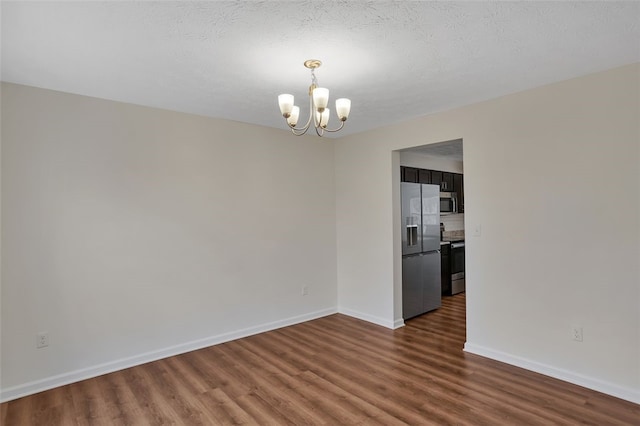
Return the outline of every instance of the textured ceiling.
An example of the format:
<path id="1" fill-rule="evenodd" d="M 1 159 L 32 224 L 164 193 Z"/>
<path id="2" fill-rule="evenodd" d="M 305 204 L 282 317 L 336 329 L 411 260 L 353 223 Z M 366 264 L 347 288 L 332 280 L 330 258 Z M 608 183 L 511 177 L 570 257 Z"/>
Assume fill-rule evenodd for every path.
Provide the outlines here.
<path id="1" fill-rule="evenodd" d="M 446 158 L 450 160 L 462 162 L 463 160 L 463 139 L 456 139 L 458 140 L 447 141 L 409 148 L 401 151 L 416 153 L 435 157 Z"/>
<path id="2" fill-rule="evenodd" d="M 2 80 L 79 94 L 281 128 L 285 128 L 277 107 L 277 94 L 291 92 L 306 115 L 306 91 L 310 82 L 309 71 L 301 65 L 306 58 L 319 58 L 325 63 L 316 73 L 320 84 L 331 89 L 331 98 L 346 97 L 352 98 L 352 113 L 342 134 L 358 132 L 569 78 L 640 61 L 640 2 L 423 2 L 307 1 L 285 2 L 266 1 L 198 2 L 1 2 Z"/>

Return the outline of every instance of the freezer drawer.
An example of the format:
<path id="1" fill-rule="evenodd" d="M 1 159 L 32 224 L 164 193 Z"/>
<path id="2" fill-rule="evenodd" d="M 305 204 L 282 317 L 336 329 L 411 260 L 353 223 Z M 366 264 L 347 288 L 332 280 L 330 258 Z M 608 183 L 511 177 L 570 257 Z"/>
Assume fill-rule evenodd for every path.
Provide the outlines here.
<path id="1" fill-rule="evenodd" d="M 441 305 L 441 282 L 440 251 L 434 251 L 432 252 L 409 256 L 404 256 L 402 260 L 403 315 L 403 319 L 408 319 L 440 307 Z"/>
<path id="2" fill-rule="evenodd" d="M 422 267 L 423 303 L 423 310 L 426 312 L 439 308 L 441 305 L 441 266 L 440 251 L 434 251 L 423 254 Z"/>
<path id="3" fill-rule="evenodd" d="M 404 257 L 402 263 L 402 283 L 403 305 L 403 317 L 407 319 L 424 313 L 423 306 L 422 264 L 422 254 Z"/>

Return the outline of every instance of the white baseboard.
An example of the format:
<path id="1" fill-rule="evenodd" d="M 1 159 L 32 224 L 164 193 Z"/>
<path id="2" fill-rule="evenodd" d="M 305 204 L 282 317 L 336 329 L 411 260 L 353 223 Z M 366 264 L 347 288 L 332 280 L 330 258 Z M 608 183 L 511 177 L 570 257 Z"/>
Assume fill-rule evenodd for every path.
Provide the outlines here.
<path id="1" fill-rule="evenodd" d="M 330 308 L 255 326 L 218 335 L 196 340 L 141 354 L 49 377 L 0 390 L 0 402 L 5 402 L 61 386 L 139 365 L 188 352 L 276 329 L 304 322 L 337 313 L 336 308 Z"/>
<path id="2" fill-rule="evenodd" d="M 382 326 L 391 329 L 399 328 L 395 325 L 397 321 L 389 320 L 371 315 L 349 309 L 339 307 L 337 312 L 345 315 L 359 319 Z"/>
<path id="3" fill-rule="evenodd" d="M 396 329 L 405 326 L 404 319 L 400 318 L 402 319 L 397 319 L 394 321 L 394 325 L 393 329 Z"/>
<path id="4" fill-rule="evenodd" d="M 510 354 L 467 342 L 464 346 L 464 351 L 519 367 L 574 384 L 600 392 L 635 403 L 640 404 L 640 390 L 621 386 L 548 365 Z"/>

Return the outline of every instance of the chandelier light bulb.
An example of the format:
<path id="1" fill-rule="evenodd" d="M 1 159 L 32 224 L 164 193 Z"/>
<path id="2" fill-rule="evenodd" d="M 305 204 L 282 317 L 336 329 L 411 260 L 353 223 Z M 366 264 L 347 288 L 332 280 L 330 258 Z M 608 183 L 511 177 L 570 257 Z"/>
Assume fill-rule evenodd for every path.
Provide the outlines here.
<path id="1" fill-rule="evenodd" d="M 341 98 L 336 100 L 336 112 L 340 122 L 339 126 L 334 129 L 327 129 L 330 116 L 330 109 L 327 108 L 329 100 L 329 88 L 319 87 L 315 74 L 315 70 L 322 65 L 322 61 L 315 59 L 310 59 L 304 62 L 304 66 L 311 70 L 311 84 L 308 91 L 309 97 L 309 116 L 305 124 L 297 127 L 300 112 L 300 108 L 294 105 L 294 96 L 290 94 L 282 94 L 278 96 L 278 102 L 281 113 L 285 119 L 288 126 L 294 135 L 299 136 L 304 135 L 313 126 L 317 135 L 321 137 L 327 132 L 338 132 L 343 128 L 350 112 L 351 102 L 348 98 Z"/>
<path id="2" fill-rule="evenodd" d="M 336 100 L 336 112 L 338 116 L 341 121 L 346 121 L 350 112 L 351 102 L 349 99 L 345 98 L 341 98 Z"/>
<path id="3" fill-rule="evenodd" d="M 280 94 L 278 98 L 279 107 L 282 115 L 286 118 L 288 118 L 293 109 L 294 103 L 294 96 L 290 94 Z"/>
<path id="4" fill-rule="evenodd" d="M 318 87 L 313 90 L 313 102 L 315 106 L 319 112 L 323 112 L 326 107 L 327 107 L 329 98 L 329 89 L 325 88 Z"/>
<path id="5" fill-rule="evenodd" d="M 320 127 L 325 128 L 327 127 L 330 116 L 330 110 L 329 108 L 325 108 L 323 112 L 320 115 Z"/>
<path id="6" fill-rule="evenodd" d="M 293 106 L 290 115 L 287 119 L 287 123 L 288 123 L 290 127 L 295 127 L 298 121 L 300 109 L 298 106 Z"/>

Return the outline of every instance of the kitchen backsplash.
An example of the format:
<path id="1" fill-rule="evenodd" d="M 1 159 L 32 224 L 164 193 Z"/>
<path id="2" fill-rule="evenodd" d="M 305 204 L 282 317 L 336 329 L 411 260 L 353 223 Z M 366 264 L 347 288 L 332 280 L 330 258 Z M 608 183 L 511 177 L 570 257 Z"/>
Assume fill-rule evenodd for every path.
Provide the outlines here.
<path id="1" fill-rule="evenodd" d="M 440 218 L 441 223 L 443 223 L 445 228 L 445 232 L 460 231 L 464 231 L 464 214 L 452 214 L 448 215 L 441 215 Z"/>

